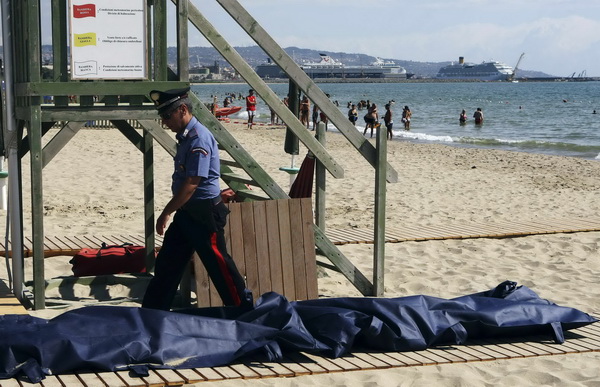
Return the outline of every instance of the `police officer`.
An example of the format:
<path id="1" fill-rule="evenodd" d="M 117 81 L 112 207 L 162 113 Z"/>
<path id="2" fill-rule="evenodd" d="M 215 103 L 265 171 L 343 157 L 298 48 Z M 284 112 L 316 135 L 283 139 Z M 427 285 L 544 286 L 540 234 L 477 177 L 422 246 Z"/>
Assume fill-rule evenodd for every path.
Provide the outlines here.
<path id="1" fill-rule="evenodd" d="M 164 235 L 163 245 L 157 257 L 154 277 L 150 282 L 145 294 L 142 306 L 155 309 L 169 310 L 186 266 L 195 250 L 199 255 L 224 304 L 228 306 L 252 307 L 252 296 L 245 286 L 245 282 L 232 259 L 227 252 L 224 234 L 224 228 L 229 211 L 221 201 L 219 184 L 220 170 L 219 154 L 216 140 L 206 127 L 202 125 L 192 113 L 192 104 L 188 96 L 189 88 L 164 91 L 151 91 L 150 96 L 164 124 L 176 133 L 178 143 L 177 152 L 174 158 L 175 170 L 172 176 L 172 197 L 156 221 L 156 230 L 159 235 Z M 174 213 L 173 220 L 167 229 L 167 224 Z"/>

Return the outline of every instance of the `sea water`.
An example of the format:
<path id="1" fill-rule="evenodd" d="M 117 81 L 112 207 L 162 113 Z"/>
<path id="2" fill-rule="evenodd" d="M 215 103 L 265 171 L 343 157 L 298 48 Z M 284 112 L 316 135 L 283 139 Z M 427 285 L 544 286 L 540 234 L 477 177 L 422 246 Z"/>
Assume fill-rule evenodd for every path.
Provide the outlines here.
<path id="1" fill-rule="evenodd" d="M 340 111 L 346 116 L 348 103 L 356 103 L 361 100 L 369 100 L 377 104 L 383 128 L 384 105 L 393 99 L 394 140 L 427 143 L 442 143 L 456 146 L 499 149 L 579 157 L 589 159 L 600 159 L 600 82 L 469 82 L 441 83 L 409 82 L 403 83 L 318 83 L 319 87 L 330 96 L 331 100 L 338 103 Z M 244 84 L 198 84 L 191 87 L 204 103 L 212 102 L 211 96 L 216 95 L 220 106 L 226 94 L 246 95 L 249 87 Z M 404 131 L 401 119 L 403 106 L 409 106 L 412 113 L 411 131 Z M 256 121 L 268 122 L 270 118 L 268 106 L 259 99 Z M 289 92 L 287 83 L 269 85 L 281 99 Z M 485 119 L 483 125 L 475 125 L 472 116 L 477 107 L 482 109 Z M 464 125 L 460 125 L 458 118 L 462 109 L 466 110 L 469 121 Z M 359 111 L 358 130 L 362 133 L 364 128 L 363 111 Z M 246 115 L 244 108 L 236 118 L 244 119 Z M 243 100 L 235 100 L 234 105 L 246 106 Z M 329 131 L 336 131 L 330 122 Z"/>

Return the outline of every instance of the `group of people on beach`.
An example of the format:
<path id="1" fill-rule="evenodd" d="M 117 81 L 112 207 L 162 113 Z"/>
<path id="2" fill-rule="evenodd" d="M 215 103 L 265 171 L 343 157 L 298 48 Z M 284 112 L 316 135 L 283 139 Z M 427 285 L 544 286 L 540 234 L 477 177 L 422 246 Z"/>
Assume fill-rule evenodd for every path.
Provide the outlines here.
<path id="1" fill-rule="evenodd" d="M 363 134 L 364 136 L 370 128 L 370 136 L 372 139 L 374 130 L 379 128 L 381 125 L 379 121 L 379 113 L 376 104 L 369 101 L 371 100 L 362 100 L 357 103 L 359 104 L 348 103 L 348 118 L 356 127 L 356 123 L 358 120 L 358 110 L 367 109 L 367 113 L 364 115 L 365 127 Z M 393 113 L 391 108 L 395 101 L 391 99 L 385 106 L 385 113 L 383 119 L 387 132 L 387 138 L 391 140 L 393 137 Z M 408 106 L 404 106 L 402 114 L 402 122 L 406 131 L 410 130 L 410 124 L 412 116 L 412 112 Z"/>
<path id="2" fill-rule="evenodd" d="M 473 115 L 474 121 L 476 125 L 480 125 L 483 123 L 484 117 L 483 113 L 481 108 L 477 108 Z M 462 125 L 466 124 L 467 120 L 467 117 L 466 110 L 463 109 L 460 114 L 459 117 L 459 123 Z"/>

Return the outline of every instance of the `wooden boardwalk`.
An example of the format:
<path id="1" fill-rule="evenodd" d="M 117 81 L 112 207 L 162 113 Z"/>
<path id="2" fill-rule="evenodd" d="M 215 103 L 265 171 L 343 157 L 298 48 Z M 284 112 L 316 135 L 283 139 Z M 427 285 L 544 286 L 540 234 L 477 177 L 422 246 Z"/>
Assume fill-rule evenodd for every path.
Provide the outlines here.
<path id="1" fill-rule="evenodd" d="M 475 223 L 437 225 L 433 226 L 409 225 L 386 227 L 386 243 L 396 243 L 410 241 L 418 241 L 456 239 L 489 238 L 503 238 L 547 234 L 585 232 L 600 231 L 600 218 L 577 218 L 563 219 L 545 219 L 526 221 L 483 222 Z M 97 236 L 85 235 L 81 236 L 45 236 L 45 257 L 64 255 L 73 255 L 83 248 L 99 248 L 103 242 L 116 245 L 126 243 L 132 243 L 136 245 L 144 245 L 144 237 L 140 235 L 101 235 Z M 348 229 L 327 229 L 325 233 L 334 244 L 339 245 L 362 243 L 374 243 L 374 229 L 362 228 L 350 228 Z M 32 242 L 30 238 L 24 238 L 24 251 L 26 257 L 32 255 Z M 0 241 L 0 256 L 5 256 L 6 252 L 4 241 Z M 162 237 L 156 235 L 156 246 L 162 245 Z"/>
<path id="2" fill-rule="evenodd" d="M 562 344 L 555 344 L 546 338 L 532 337 L 513 340 L 483 340 L 470 342 L 466 345 L 441 347 L 411 352 L 389 352 L 357 351 L 341 358 L 331 359 L 305 353 L 288 354 L 281 362 L 271 362 L 260 360 L 241 362 L 226 366 L 177 370 L 152 370 L 148 377 L 132 377 L 127 371 L 113 372 L 92 372 L 49 376 L 43 382 L 43 386 L 109 386 L 113 387 L 124 386 L 170 386 L 224 380 L 288 377 L 363 370 L 372 370 L 457 363 L 476 362 L 549 356 L 556 356 L 579 353 L 600 352 L 600 324 L 597 323 L 565 333 L 566 342 Z M 13 379 L 0 380 L 0 387 L 30 386 L 31 384 Z"/>
<path id="3" fill-rule="evenodd" d="M 548 234 L 600 231 L 600 218 L 563 218 L 559 219 L 544 219 L 525 221 L 477 222 L 425 226 L 421 225 L 409 225 L 386 227 L 385 243 L 396 243 L 410 241 L 416 241 L 483 238 L 501 238 Z M 358 243 L 374 243 L 374 229 L 358 228 L 352 229 L 327 229 L 325 233 L 334 244 L 339 245 Z"/>

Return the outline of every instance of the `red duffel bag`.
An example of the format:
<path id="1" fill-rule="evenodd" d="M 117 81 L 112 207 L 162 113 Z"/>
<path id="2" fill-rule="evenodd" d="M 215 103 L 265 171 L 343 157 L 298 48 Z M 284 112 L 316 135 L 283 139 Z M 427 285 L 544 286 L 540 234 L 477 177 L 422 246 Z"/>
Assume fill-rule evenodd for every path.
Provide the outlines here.
<path id="1" fill-rule="evenodd" d="M 145 248 L 142 246 L 135 246 L 129 243 L 121 245 L 107 245 L 102 242 L 102 247 L 98 249 L 83 248 L 71 259 L 72 269 L 74 276 L 90 276 L 125 273 L 136 273 L 145 272 Z"/>

